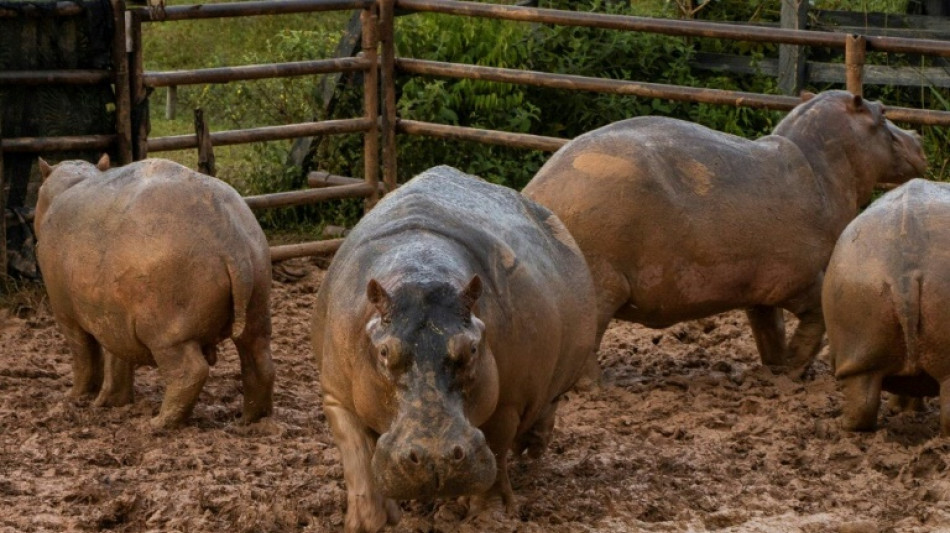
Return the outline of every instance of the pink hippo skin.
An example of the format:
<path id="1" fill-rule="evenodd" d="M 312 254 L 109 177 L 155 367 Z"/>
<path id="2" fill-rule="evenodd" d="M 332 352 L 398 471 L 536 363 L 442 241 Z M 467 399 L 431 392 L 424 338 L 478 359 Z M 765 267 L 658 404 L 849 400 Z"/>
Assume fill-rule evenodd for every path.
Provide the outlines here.
<path id="1" fill-rule="evenodd" d="M 52 167 L 40 160 L 43 181 L 36 208 L 37 255 L 55 317 L 74 355 L 72 396 L 98 393 L 95 406 L 117 406 L 131 403 L 134 365 L 156 365 L 167 387 L 159 414 L 150 421 L 154 427 L 172 427 L 187 420 L 216 356 L 216 344 L 231 336 L 240 354 L 244 391 L 243 421 L 253 421 L 271 413 L 274 371 L 271 359 L 269 297 L 271 269 L 267 241 L 257 221 L 238 193 L 224 183 L 167 160 L 149 159 L 109 170 L 107 157 L 98 166 L 82 161 L 67 161 Z"/>
<path id="2" fill-rule="evenodd" d="M 903 182 L 924 172 L 926 161 L 916 134 L 896 127 L 884 118 L 884 106 L 841 91 L 831 91 L 807 98 L 776 126 L 773 134 L 751 141 L 678 120 L 658 117 L 641 117 L 614 123 L 578 137 L 557 151 L 524 189 L 524 195 L 551 209 L 564 223 L 587 258 L 598 297 L 598 340 L 613 317 L 659 328 L 737 308 L 745 307 L 763 364 L 797 374 L 808 366 L 818 351 L 824 330 L 820 300 L 822 276 L 838 235 L 870 198 L 876 182 Z M 783 308 L 800 318 L 799 326 L 786 347 Z"/>
<path id="3" fill-rule="evenodd" d="M 950 185 L 917 179 L 884 195 L 848 225 L 840 237 L 830 260 L 823 285 L 823 307 L 835 375 L 844 391 L 843 428 L 850 430 L 873 430 L 876 426 L 881 391 L 885 390 L 907 398 L 940 395 L 940 433 L 950 437 L 950 310 L 947 304 L 950 299 Z"/>

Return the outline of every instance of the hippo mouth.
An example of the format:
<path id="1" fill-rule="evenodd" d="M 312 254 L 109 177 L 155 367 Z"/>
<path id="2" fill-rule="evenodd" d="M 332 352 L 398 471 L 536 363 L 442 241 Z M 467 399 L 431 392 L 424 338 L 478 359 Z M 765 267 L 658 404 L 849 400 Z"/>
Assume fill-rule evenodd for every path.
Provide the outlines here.
<path id="1" fill-rule="evenodd" d="M 410 452 L 406 456 L 406 460 L 392 460 L 394 455 L 375 453 L 372 460 L 372 469 L 376 484 L 386 497 L 399 500 L 418 499 L 423 500 L 477 494 L 487 491 L 494 483 L 496 472 L 496 465 L 493 453 L 487 446 L 483 446 L 472 455 L 461 461 L 432 460 L 423 454 Z"/>

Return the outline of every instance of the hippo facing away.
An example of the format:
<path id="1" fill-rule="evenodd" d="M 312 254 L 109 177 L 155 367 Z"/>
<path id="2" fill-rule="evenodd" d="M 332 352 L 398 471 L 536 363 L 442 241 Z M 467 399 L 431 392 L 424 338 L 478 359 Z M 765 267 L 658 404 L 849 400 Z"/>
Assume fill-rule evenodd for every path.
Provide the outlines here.
<path id="1" fill-rule="evenodd" d="M 320 368 L 325 411 L 342 456 L 348 502 L 345 531 L 376 531 L 399 518 L 394 499 L 475 495 L 479 507 L 498 494 L 510 510 L 514 503 L 507 471 L 507 451 L 535 456 L 544 451 L 552 430 L 557 399 L 573 385 L 594 354 L 596 308 L 592 282 L 581 253 L 559 220 L 545 209 L 510 190 L 443 166 L 428 170 L 389 195 L 355 226 L 334 258 L 318 294 L 313 324 L 313 348 Z"/>
<path id="2" fill-rule="evenodd" d="M 924 172 L 927 163 L 915 133 L 899 129 L 885 119 L 883 106 L 841 90 L 809 96 L 777 125 L 772 135 L 751 141 L 678 120 L 658 117 L 641 117 L 614 123 L 576 138 L 557 151 L 524 189 L 525 195 L 554 211 L 572 233 L 590 265 L 598 297 L 598 339 L 614 317 L 659 328 L 737 308 L 745 307 L 763 364 L 796 372 L 806 367 L 818 351 L 824 329 L 820 301 L 822 275 L 839 233 L 870 198 L 876 182 L 903 182 Z M 787 347 L 782 309 L 788 309 L 801 320 Z"/>
<path id="3" fill-rule="evenodd" d="M 269 299 L 271 276 L 268 244 L 256 219 L 237 192 L 224 183 L 167 160 L 149 159 L 106 171 L 109 162 L 105 157 L 98 167 L 83 161 L 67 161 L 52 167 L 40 160 L 43 181 L 36 208 L 37 255 L 54 315 L 73 353 L 74 396 L 97 393 L 96 406 L 120 406 L 132 402 L 134 365 L 156 365 L 167 387 L 159 414 L 150 422 L 157 427 L 175 426 L 187 418 L 215 360 L 217 343 L 231 336 L 240 354 L 244 392 L 243 420 L 252 421 L 271 413 L 274 371 L 271 359 Z"/>
<path id="4" fill-rule="evenodd" d="M 950 299 L 950 185 L 922 180 L 913 180 L 879 199 L 853 221 L 842 233 L 829 263 L 823 286 L 823 306 L 835 375 L 844 390 L 843 428 L 851 430 L 872 430 L 876 425 L 881 390 L 912 397 L 940 395 L 940 433 L 950 437 L 950 312 L 947 303 Z"/>

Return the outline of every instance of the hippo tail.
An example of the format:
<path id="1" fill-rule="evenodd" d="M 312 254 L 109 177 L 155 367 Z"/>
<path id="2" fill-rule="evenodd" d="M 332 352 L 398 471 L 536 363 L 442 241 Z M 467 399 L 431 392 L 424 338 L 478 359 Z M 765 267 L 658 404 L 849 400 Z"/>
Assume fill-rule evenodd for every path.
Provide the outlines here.
<path id="1" fill-rule="evenodd" d="M 231 338 L 239 338 L 243 333 L 246 327 L 247 321 L 247 311 L 251 299 L 254 282 L 252 274 L 248 268 L 240 268 L 244 265 L 236 264 L 233 258 L 229 258 L 226 262 L 227 269 L 230 280 L 233 311 L 233 317 Z"/>
<path id="2" fill-rule="evenodd" d="M 904 372 L 915 372 L 918 367 L 918 346 L 921 306 L 922 276 L 920 270 L 914 270 L 900 277 L 897 283 L 897 287 L 892 286 L 891 293 L 895 306 L 899 323 L 903 333 L 906 349 L 906 357 L 904 365 Z"/>

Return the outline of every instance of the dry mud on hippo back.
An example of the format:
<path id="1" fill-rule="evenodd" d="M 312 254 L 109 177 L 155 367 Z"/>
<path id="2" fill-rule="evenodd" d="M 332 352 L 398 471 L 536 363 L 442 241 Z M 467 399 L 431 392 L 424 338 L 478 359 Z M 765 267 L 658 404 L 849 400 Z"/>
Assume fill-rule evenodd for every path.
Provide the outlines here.
<path id="1" fill-rule="evenodd" d="M 658 328 L 736 308 L 746 308 L 763 364 L 797 371 L 808 365 L 819 348 L 823 330 L 820 305 L 821 277 L 838 235 L 869 199 L 876 182 L 903 182 L 922 173 L 927 165 L 916 134 L 898 128 L 884 118 L 882 106 L 841 91 L 829 91 L 807 99 L 780 122 L 772 135 L 750 141 L 687 122 L 661 117 L 640 117 L 611 124 L 577 138 L 558 150 L 524 189 L 524 194 L 555 212 L 571 232 L 589 263 L 597 292 L 599 337 L 613 316 Z M 797 314 L 801 324 L 786 347 L 782 308 Z"/>
<path id="2" fill-rule="evenodd" d="M 68 161 L 51 168 L 41 161 L 44 182 L 39 193 L 35 223 L 38 259 L 55 316 L 74 355 L 74 396 L 97 393 L 96 405 L 123 405 L 131 402 L 134 365 L 156 365 L 167 387 L 160 413 L 151 422 L 161 427 L 178 425 L 188 417 L 214 361 L 217 342 L 232 336 L 241 358 L 244 393 L 244 420 L 252 421 L 271 412 L 273 372 L 269 348 L 271 328 L 269 310 L 270 270 L 269 250 L 261 228 L 241 197 L 230 186 L 170 161 L 149 159 L 104 172 L 84 161 Z M 110 364 L 104 365 L 103 347 L 110 353 Z"/>
<path id="3" fill-rule="evenodd" d="M 950 290 L 950 185 L 919 180 L 914 180 L 883 196 L 854 220 L 841 235 L 828 266 L 823 289 L 823 306 L 835 375 L 844 391 L 842 426 L 850 430 L 871 430 L 876 424 L 881 390 L 911 397 L 940 395 L 940 425 L 943 436 L 950 436 L 950 340 L 948 301 Z"/>
<path id="4" fill-rule="evenodd" d="M 555 215 L 512 191 L 448 167 L 437 167 L 421 174 L 388 196 L 354 227 L 335 257 L 318 294 L 313 326 L 313 348 L 321 369 L 325 411 L 342 454 L 348 497 L 346 531 L 375 531 L 398 516 L 393 500 L 474 494 L 481 503 L 498 494 L 510 509 L 514 501 L 507 473 L 507 450 L 541 454 L 552 431 L 557 398 L 572 386 L 594 353 L 595 309 L 592 283 L 581 253 Z"/>

